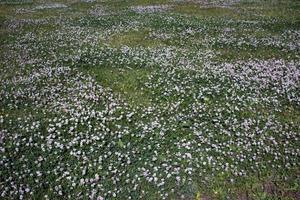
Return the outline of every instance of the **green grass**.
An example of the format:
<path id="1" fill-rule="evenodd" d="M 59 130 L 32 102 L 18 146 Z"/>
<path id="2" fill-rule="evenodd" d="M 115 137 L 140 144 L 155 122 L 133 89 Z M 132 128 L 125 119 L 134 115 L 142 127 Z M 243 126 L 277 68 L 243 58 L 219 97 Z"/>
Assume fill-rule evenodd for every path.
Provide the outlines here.
<path id="1" fill-rule="evenodd" d="M 110 88 L 115 92 L 121 94 L 123 98 L 127 100 L 132 106 L 146 106 L 150 104 L 150 99 L 146 91 L 142 91 L 143 83 L 152 70 L 150 69 L 125 69 L 106 67 L 82 67 L 83 71 L 91 75 L 100 83 L 104 86 Z"/>
<path id="2" fill-rule="evenodd" d="M 209 17 L 214 18 L 225 18 L 223 17 L 230 18 L 236 18 L 240 16 L 234 9 L 228 8 L 216 8 L 218 7 L 203 8 L 199 5 L 191 4 L 181 4 L 183 5 L 179 5 L 175 6 L 174 11 L 177 13 L 185 14 L 191 16 L 193 16 L 201 18 L 205 18 Z"/>
<path id="3" fill-rule="evenodd" d="M 119 48 L 119 47 L 126 46 L 133 47 L 137 46 L 148 47 L 155 47 L 160 46 L 163 44 L 162 42 L 158 40 L 154 40 L 150 38 L 149 37 L 149 31 L 147 30 L 141 30 L 137 31 L 131 31 L 127 32 L 112 36 L 109 40 L 109 42 L 108 42 L 111 46 Z"/>
<path id="4" fill-rule="evenodd" d="M 241 48 L 236 48 L 229 46 L 228 47 L 216 48 L 220 53 L 220 57 L 217 58 L 217 60 L 224 60 L 233 61 L 238 60 L 259 59 L 277 59 L 284 58 L 288 60 L 292 60 L 296 59 L 298 55 L 293 53 L 281 51 L 282 50 L 270 47 L 261 47 L 257 48 L 251 47 L 252 48 L 247 47 Z"/>

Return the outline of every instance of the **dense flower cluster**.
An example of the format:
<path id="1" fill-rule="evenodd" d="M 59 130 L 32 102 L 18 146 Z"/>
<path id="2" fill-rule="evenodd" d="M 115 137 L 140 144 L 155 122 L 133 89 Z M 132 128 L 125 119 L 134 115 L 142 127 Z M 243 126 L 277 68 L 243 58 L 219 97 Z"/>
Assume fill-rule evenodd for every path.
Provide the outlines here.
<path id="1" fill-rule="evenodd" d="M 299 61 L 287 62 L 283 60 L 267 60 L 263 61 L 259 60 L 246 61 L 240 61 L 233 64 L 229 63 L 224 63 L 214 68 L 214 73 L 224 76 L 228 75 L 232 79 L 242 87 L 246 89 L 251 89 L 255 93 L 259 94 L 267 90 L 275 92 L 274 97 L 281 98 L 286 98 L 290 101 L 300 105 L 300 97 L 298 93 L 300 90 L 300 65 Z M 270 98 L 272 94 L 268 94 Z M 211 66 L 208 68 L 212 69 Z"/>
<path id="2" fill-rule="evenodd" d="M 36 6 L 34 9 L 38 10 L 49 9 L 66 8 L 68 7 L 64 4 L 58 3 L 48 3 L 50 4 L 45 4 Z"/>
<path id="3" fill-rule="evenodd" d="M 145 13 L 149 13 L 160 12 L 168 10 L 171 7 L 168 5 L 153 5 L 149 6 L 139 6 L 131 7 L 132 10 L 137 13 L 141 14 Z"/>
<path id="4" fill-rule="evenodd" d="M 199 4 L 203 6 L 208 6 L 219 7 L 230 6 L 243 2 L 240 0 L 172 0 L 175 2 L 190 2 Z"/>

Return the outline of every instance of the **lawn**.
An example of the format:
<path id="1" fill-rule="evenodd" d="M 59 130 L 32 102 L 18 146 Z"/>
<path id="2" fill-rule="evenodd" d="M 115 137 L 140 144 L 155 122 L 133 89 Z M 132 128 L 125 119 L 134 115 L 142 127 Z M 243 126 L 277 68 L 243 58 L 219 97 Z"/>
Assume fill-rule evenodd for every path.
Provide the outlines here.
<path id="1" fill-rule="evenodd" d="M 252 200 L 269 199 L 300 199 L 300 16 L 300 2 L 295 0 L 68 0 L 44 1 L 40 0 L 0 0 L 0 199 L 117 199 L 175 199 L 201 200 L 228 199 Z"/>

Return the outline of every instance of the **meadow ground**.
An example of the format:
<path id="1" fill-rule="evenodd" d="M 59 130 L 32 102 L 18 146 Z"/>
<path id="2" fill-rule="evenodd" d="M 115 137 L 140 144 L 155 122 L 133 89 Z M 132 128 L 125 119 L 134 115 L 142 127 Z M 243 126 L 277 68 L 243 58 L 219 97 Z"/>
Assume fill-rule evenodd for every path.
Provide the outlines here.
<path id="1" fill-rule="evenodd" d="M 176 199 L 300 199 L 300 14 L 300 2 L 296 0 L 96 0 L 61 0 L 53 1 L 31 0 L 0 0 L 0 199 Z"/>

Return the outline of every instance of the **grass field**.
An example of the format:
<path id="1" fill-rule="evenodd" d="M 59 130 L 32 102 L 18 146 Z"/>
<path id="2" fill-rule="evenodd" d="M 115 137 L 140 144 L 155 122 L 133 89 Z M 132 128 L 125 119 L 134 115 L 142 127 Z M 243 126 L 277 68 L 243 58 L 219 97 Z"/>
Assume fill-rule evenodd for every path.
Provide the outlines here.
<path id="1" fill-rule="evenodd" d="M 231 199 L 249 200 L 272 199 L 300 199 L 300 14 L 300 1 L 296 0 L 94 0 L 59 0 L 53 1 L 31 0 L 0 0 L 0 199 L 148 199 L 186 199 L 190 200 Z"/>

